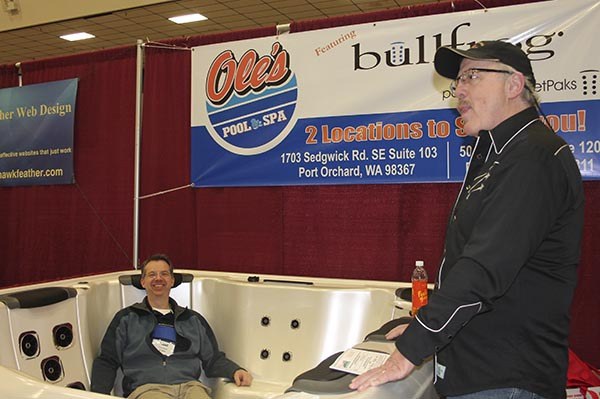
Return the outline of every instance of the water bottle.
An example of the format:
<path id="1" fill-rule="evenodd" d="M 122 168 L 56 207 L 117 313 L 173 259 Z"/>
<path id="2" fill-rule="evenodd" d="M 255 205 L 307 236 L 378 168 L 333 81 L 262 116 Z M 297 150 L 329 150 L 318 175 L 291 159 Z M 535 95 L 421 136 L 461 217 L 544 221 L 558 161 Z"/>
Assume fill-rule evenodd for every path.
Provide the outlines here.
<path id="1" fill-rule="evenodd" d="M 411 279 L 412 287 L 412 313 L 413 317 L 417 315 L 418 309 L 427 304 L 428 300 L 428 293 L 427 288 L 428 278 L 427 273 L 424 267 L 424 262 L 420 260 L 415 262 L 415 268 L 413 271 Z"/>

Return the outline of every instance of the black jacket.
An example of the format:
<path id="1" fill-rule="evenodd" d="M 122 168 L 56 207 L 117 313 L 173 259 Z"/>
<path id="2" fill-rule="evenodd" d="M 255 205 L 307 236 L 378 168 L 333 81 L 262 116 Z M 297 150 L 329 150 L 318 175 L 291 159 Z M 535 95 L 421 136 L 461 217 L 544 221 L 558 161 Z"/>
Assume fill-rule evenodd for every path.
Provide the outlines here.
<path id="1" fill-rule="evenodd" d="M 398 350 L 413 363 L 418 364 L 431 355 L 436 355 L 435 386 L 439 393 L 450 396 L 498 388 L 513 387 L 521 388 L 549 398 L 564 398 L 568 360 L 569 310 L 576 282 L 583 222 L 583 206 L 584 198 L 580 173 L 571 151 L 565 142 L 546 128 L 532 107 L 506 120 L 493 130 L 480 133 L 467 175 L 447 226 L 444 257 L 437 278 L 436 289 L 427 306 L 421 309 L 417 318 L 396 342 Z"/>

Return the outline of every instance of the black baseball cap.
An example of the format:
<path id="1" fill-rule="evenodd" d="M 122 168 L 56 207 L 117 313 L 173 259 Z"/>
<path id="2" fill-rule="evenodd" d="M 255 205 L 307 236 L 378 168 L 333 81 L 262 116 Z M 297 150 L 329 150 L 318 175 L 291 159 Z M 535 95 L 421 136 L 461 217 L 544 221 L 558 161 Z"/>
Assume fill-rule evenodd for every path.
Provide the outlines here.
<path id="1" fill-rule="evenodd" d="M 522 73 L 535 85 L 535 79 L 530 61 L 525 53 L 517 46 L 507 42 L 501 41 L 483 41 L 473 44 L 468 50 L 461 50 L 448 46 L 444 46 L 437 49 L 434 59 L 434 65 L 437 72 L 441 75 L 448 78 L 453 79 L 457 78 L 461 63 L 464 58 L 475 60 L 497 61 L 509 66 Z"/>

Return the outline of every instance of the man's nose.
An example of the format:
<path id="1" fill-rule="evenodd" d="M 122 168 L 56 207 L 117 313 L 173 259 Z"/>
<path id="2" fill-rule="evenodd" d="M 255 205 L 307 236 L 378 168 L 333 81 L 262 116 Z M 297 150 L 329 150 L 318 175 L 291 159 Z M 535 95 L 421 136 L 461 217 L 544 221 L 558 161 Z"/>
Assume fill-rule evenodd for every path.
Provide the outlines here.
<path id="1" fill-rule="evenodd" d="M 468 85 L 464 83 L 459 80 L 457 83 L 455 90 L 455 97 L 461 99 L 465 97 L 467 89 L 466 88 Z"/>

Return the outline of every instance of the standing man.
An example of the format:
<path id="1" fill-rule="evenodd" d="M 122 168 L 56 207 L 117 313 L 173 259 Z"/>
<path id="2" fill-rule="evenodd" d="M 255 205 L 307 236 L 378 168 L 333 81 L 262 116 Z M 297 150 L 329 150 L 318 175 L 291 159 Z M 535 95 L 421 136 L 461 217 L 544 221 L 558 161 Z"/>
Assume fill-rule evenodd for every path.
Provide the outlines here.
<path id="1" fill-rule="evenodd" d="M 198 313 L 190 309 L 180 307 L 169 295 L 175 281 L 172 263 L 166 255 L 157 254 L 152 256 L 142 264 L 140 282 L 148 294 L 143 301 L 123 309 L 116 314 L 109 326 L 102 341 L 100 354 L 94 361 L 92 373 L 91 391 L 109 394 L 113 388 L 117 369 L 121 368 L 124 374 L 123 387 L 125 396 L 132 399 L 209 399 L 209 389 L 198 381 L 202 371 L 209 377 L 219 377 L 230 378 L 239 386 L 249 386 L 253 380 L 251 375 L 219 351 L 215 336 L 207 321 Z"/>
<path id="2" fill-rule="evenodd" d="M 535 79 L 529 59 L 519 47 L 500 41 L 486 41 L 464 51 L 442 46 L 435 54 L 434 65 L 440 75 L 452 79 L 451 90 L 456 98 L 466 134 L 477 137 L 468 172 L 450 217 L 446 233 L 445 248 L 433 295 L 404 331 L 399 328 L 390 332 L 388 338 L 396 338 L 396 350 L 384 365 L 355 378 L 350 387 L 359 390 L 403 378 L 430 356 L 435 356 L 434 382 L 437 392 L 449 398 L 473 399 L 486 398 L 564 398 L 568 360 L 569 311 L 576 282 L 583 222 L 583 193 L 580 173 L 569 146 L 540 120 L 534 87 Z"/>

